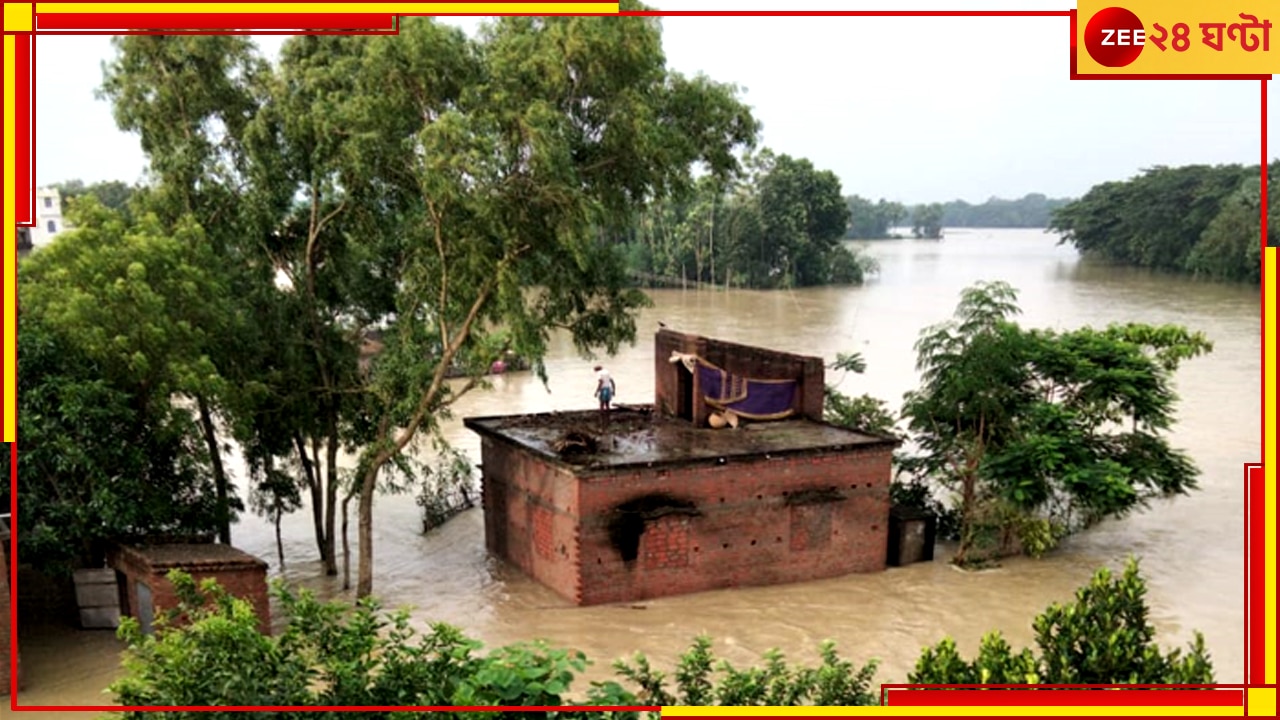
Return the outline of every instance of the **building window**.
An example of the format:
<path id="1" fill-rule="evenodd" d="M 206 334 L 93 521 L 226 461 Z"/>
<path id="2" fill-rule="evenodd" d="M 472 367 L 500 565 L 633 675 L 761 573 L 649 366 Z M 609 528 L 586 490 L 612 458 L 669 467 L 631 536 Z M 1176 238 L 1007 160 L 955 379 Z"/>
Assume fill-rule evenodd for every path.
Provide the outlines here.
<path id="1" fill-rule="evenodd" d="M 52 234 L 57 232 L 56 222 L 51 220 L 47 224 L 47 229 L 48 233 Z"/>
<path id="2" fill-rule="evenodd" d="M 52 197 L 44 197 L 44 208 L 52 208 Z"/>

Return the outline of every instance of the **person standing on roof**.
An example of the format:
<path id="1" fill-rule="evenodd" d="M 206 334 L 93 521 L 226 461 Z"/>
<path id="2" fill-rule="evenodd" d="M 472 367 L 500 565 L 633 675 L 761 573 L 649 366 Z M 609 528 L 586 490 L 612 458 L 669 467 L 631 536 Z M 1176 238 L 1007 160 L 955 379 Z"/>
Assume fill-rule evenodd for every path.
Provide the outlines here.
<path id="1" fill-rule="evenodd" d="M 597 377 L 597 386 L 595 395 L 599 400 L 601 410 L 610 410 L 612 399 L 616 392 L 616 386 L 609 372 L 601 366 L 598 365 L 594 367 Z"/>

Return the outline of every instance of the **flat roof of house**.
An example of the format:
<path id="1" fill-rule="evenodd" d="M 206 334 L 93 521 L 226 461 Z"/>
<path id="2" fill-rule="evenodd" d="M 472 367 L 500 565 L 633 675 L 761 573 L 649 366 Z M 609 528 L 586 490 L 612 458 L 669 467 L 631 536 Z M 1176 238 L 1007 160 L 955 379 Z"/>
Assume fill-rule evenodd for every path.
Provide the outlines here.
<path id="1" fill-rule="evenodd" d="M 131 555 L 138 561 L 154 570 L 163 570 L 177 568 L 200 570 L 221 569 L 231 567 L 254 566 L 267 566 L 264 561 L 248 553 L 228 545 L 211 543 L 175 543 L 155 545 L 133 545 L 123 546 L 119 549 L 126 555 Z"/>
<path id="2" fill-rule="evenodd" d="M 649 406 L 631 406 L 604 413 L 596 410 L 466 418 L 465 426 L 481 435 L 514 444 L 548 460 L 573 467 L 577 471 L 610 470 L 634 466 L 651 466 L 715 462 L 722 458 L 763 457 L 898 445 L 897 439 L 851 430 L 805 419 L 793 419 L 765 422 L 744 422 L 737 428 L 696 428 L 690 422 L 654 413 Z M 596 448 L 561 454 L 554 447 L 571 434 L 589 436 Z"/>

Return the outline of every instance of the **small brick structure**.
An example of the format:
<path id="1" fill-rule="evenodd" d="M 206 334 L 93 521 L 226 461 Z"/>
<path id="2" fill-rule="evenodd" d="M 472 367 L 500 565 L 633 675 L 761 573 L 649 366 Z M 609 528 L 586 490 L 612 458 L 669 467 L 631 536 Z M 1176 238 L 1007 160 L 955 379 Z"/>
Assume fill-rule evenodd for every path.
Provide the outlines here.
<path id="1" fill-rule="evenodd" d="M 270 633 L 270 611 L 266 578 L 267 564 L 258 558 L 228 545 L 209 543 L 191 543 L 144 546 L 119 546 L 109 553 L 108 564 L 116 570 L 120 589 L 121 615 L 137 618 L 145 632 L 150 632 L 154 620 L 160 612 L 177 607 L 178 599 L 166 575 L 173 569 L 185 571 L 198 581 L 212 577 L 233 596 L 244 598 L 253 604 L 259 619 L 259 630 L 264 633 Z"/>
<path id="2" fill-rule="evenodd" d="M 534 415 L 469 418 L 464 424 L 481 436 L 483 498 L 487 549 L 578 605 L 631 601 L 721 588 L 789 583 L 885 569 L 887 557 L 892 452 L 899 442 L 894 438 L 848 430 L 821 422 L 822 361 L 664 331 L 657 336 L 656 406 Z M 668 358 L 672 352 L 695 353 L 730 371 L 753 377 L 797 380 L 796 415 L 784 420 L 745 423 L 735 429 L 709 429 L 703 425 L 712 410 L 691 393 Z M 591 438 L 580 452 L 565 452 L 565 437 Z"/>

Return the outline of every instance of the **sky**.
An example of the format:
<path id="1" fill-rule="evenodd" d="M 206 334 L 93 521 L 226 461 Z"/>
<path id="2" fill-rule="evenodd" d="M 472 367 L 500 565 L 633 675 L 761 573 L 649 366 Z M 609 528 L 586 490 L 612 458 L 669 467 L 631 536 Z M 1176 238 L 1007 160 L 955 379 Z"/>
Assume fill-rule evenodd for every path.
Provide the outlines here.
<path id="1" fill-rule="evenodd" d="M 978 204 L 991 197 L 1016 198 L 1035 191 L 1053 197 L 1078 197 L 1097 183 L 1129 178 L 1154 165 L 1259 163 L 1261 88 L 1257 81 L 1070 81 L 1069 76 L 1069 20 L 1065 18 L 827 17 L 668 17 L 663 20 L 663 43 L 670 69 L 737 85 L 763 126 L 761 144 L 777 152 L 805 158 L 840 177 L 844 193 L 911 204 L 959 199 Z M 102 79 L 101 64 L 114 55 L 107 36 L 44 36 L 36 42 L 36 166 L 39 186 L 72 179 L 142 181 L 146 164 L 137 137 L 117 130 L 108 103 L 93 96 Z M 666 10 L 763 10 L 791 6 L 787 0 L 651 1 L 650 6 Z M 980 9 L 1070 9 L 1074 2 L 987 0 Z M 1280 149 L 1280 92 L 1270 81 L 1268 134 Z M 890 2 L 806 1 L 804 9 L 872 9 Z M 979 9 L 975 2 L 942 1 L 929 4 L 893 2 L 893 9 Z M 286 38 L 265 35 L 256 39 L 266 55 L 273 58 Z M 481 18 L 450 18 L 444 20 L 474 30 Z"/>

